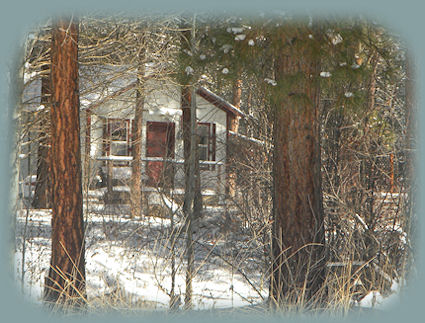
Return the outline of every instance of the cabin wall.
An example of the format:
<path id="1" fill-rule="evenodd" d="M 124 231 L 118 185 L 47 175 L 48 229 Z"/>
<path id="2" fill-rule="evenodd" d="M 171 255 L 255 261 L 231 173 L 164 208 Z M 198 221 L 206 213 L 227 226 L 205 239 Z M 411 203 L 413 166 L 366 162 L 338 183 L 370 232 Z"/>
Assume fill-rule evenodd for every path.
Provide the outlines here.
<path id="1" fill-rule="evenodd" d="M 183 188 L 184 184 L 184 180 L 183 161 L 184 157 L 183 150 L 183 140 L 181 122 L 181 91 L 178 85 L 168 83 L 164 81 L 150 80 L 145 84 L 145 95 L 143 119 L 142 138 L 142 158 L 146 158 L 146 135 L 147 131 L 146 126 L 148 121 L 165 122 L 173 122 L 175 125 L 175 159 L 181 161 L 175 165 L 175 178 L 174 182 L 175 186 Z M 98 107 L 94 110 L 91 119 L 91 156 L 92 160 L 102 155 L 103 146 L 102 142 L 103 134 L 103 118 L 111 118 L 134 119 L 134 106 L 136 102 L 136 92 L 133 90 L 126 94 L 109 101 L 108 103 Z M 216 161 L 225 163 L 226 153 L 225 147 L 226 141 L 226 113 L 213 105 L 198 95 L 196 96 L 197 108 L 197 116 L 198 122 L 216 123 Z M 203 189 L 222 190 L 218 186 L 218 182 L 224 183 L 224 166 L 211 168 L 211 170 L 201 170 L 201 184 Z M 95 161 L 93 166 L 99 168 L 103 163 L 99 161 Z M 142 163 L 142 172 L 146 173 L 146 163 Z"/>
<path id="2" fill-rule="evenodd" d="M 197 116 L 198 122 L 215 123 L 216 125 L 216 157 L 215 161 L 225 163 L 226 161 L 226 112 L 218 108 L 198 95 L 196 96 L 197 110 Z M 201 185 L 203 189 L 210 189 L 218 191 L 220 193 L 224 193 L 225 169 L 224 165 L 220 165 L 208 170 L 201 170 Z"/>

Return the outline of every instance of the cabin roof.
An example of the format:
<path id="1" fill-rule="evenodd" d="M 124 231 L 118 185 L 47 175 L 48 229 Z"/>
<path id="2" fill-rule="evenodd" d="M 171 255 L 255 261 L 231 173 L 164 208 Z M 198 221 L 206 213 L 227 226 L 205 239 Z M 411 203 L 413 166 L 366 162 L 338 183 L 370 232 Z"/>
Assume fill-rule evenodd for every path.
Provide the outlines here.
<path id="1" fill-rule="evenodd" d="M 244 113 L 239 109 L 211 91 L 203 87 L 199 87 L 196 91 L 196 93 L 209 102 L 227 113 L 230 113 L 238 117 L 243 117 Z"/>

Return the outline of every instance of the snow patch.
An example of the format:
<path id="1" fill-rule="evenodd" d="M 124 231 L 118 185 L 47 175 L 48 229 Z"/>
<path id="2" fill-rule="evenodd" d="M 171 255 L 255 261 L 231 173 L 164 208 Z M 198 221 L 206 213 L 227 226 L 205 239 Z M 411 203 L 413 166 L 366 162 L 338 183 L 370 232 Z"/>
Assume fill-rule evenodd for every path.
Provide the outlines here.
<path id="1" fill-rule="evenodd" d="M 391 287 L 391 295 L 384 296 L 378 291 L 372 291 L 367 294 L 364 298 L 359 301 L 358 306 L 365 308 L 377 308 L 383 310 L 385 310 L 396 304 L 400 302 L 400 289 L 397 282 L 395 280 Z"/>
<path id="2" fill-rule="evenodd" d="M 24 83 L 26 83 L 30 81 L 30 80 L 34 78 L 39 74 L 36 72 L 32 72 L 30 73 L 24 73 Z"/>
<path id="3" fill-rule="evenodd" d="M 182 113 L 181 109 L 177 109 L 164 107 L 158 108 L 161 115 L 173 116 L 176 115 L 181 115 Z"/>
<path id="4" fill-rule="evenodd" d="M 193 74 L 194 70 L 191 66 L 187 66 L 185 69 L 186 74 L 189 75 Z"/>
<path id="5" fill-rule="evenodd" d="M 232 49 L 232 45 L 228 44 L 224 44 L 221 48 L 221 51 L 222 49 L 224 53 L 230 53 L 228 52 Z"/>
<path id="6" fill-rule="evenodd" d="M 274 80 L 269 78 L 265 78 L 264 81 L 269 84 L 273 86 L 276 86 L 277 84 L 278 83 Z"/>
<path id="7" fill-rule="evenodd" d="M 190 56 L 193 56 L 192 52 L 186 49 L 182 50 L 185 51 L 183 52 Z"/>
<path id="8" fill-rule="evenodd" d="M 243 32 L 244 28 L 242 27 L 229 27 L 225 30 L 229 33 L 239 34 Z"/>
<path id="9" fill-rule="evenodd" d="M 244 34 L 240 34 L 236 36 L 235 35 L 235 40 L 238 41 L 243 41 L 246 37 L 246 35 Z"/>
<path id="10" fill-rule="evenodd" d="M 342 42 L 343 40 L 342 36 L 339 34 L 333 36 L 331 41 L 333 45 L 336 45 Z"/>

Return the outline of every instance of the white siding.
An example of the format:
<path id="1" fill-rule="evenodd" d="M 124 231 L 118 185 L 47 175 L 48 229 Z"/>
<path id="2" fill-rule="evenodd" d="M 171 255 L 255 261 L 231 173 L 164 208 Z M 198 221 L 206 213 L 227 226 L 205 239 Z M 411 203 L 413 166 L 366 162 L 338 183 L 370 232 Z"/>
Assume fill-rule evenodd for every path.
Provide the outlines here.
<path id="1" fill-rule="evenodd" d="M 148 121 L 167 122 L 175 122 L 175 159 L 183 161 L 183 143 L 181 123 L 181 91 L 178 85 L 156 80 L 149 80 L 146 85 L 145 92 L 142 136 L 142 158 L 146 157 L 146 125 Z M 134 119 L 134 108 L 136 101 L 136 90 L 131 90 L 126 94 L 111 100 L 105 104 L 94 109 L 92 119 L 91 143 L 92 145 L 91 152 L 92 158 L 102 155 L 102 118 L 113 118 Z M 197 108 L 197 122 L 216 123 L 216 161 L 224 163 L 226 158 L 226 113 L 198 95 L 196 96 Z M 202 169 L 201 176 L 202 187 L 217 190 L 218 180 L 224 183 L 224 166 L 220 166 L 210 171 Z M 176 166 L 175 181 L 175 186 L 182 186 L 184 182 L 183 164 L 179 162 Z M 145 163 L 142 163 L 142 171 L 145 171 Z"/>

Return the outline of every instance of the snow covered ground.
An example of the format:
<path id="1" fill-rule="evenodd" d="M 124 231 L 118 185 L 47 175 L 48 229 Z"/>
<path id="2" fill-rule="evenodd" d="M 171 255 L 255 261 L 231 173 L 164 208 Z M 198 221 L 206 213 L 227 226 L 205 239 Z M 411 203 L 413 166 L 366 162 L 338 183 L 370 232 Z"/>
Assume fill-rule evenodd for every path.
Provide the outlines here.
<path id="1" fill-rule="evenodd" d="M 136 307 L 154 309 L 165 309 L 169 308 L 171 281 L 170 220 L 166 218 L 150 217 L 134 220 L 122 215 L 90 213 L 86 215 L 86 274 L 88 299 L 93 305 L 121 307 Z M 218 218 L 219 214 L 213 207 L 206 217 L 210 219 L 199 224 L 200 229 L 195 234 L 195 267 L 197 272 L 193 281 L 194 309 L 203 309 L 239 307 L 262 302 L 267 295 L 266 279 L 259 269 L 261 264 L 254 253 L 258 253 L 249 242 L 240 239 L 230 246 L 222 231 L 223 225 Z M 20 211 L 17 218 L 17 251 L 15 255 L 16 279 L 25 296 L 36 302 L 41 302 L 44 279 L 48 270 L 50 258 L 50 223 L 51 215 L 50 210 L 38 210 L 30 209 L 28 213 L 25 209 Z M 175 291 L 183 302 L 185 290 L 185 281 L 184 234 L 175 243 L 175 265 L 177 272 L 175 284 Z M 23 258 L 25 266 L 21 267 Z M 178 222 L 175 227 L 180 227 Z"/>
<path id="2" fill-rule="evenodd" d="M 391 287 L 391 293 L 385 297 L 378 291 L 372 291 L 368 293 L 365 297 L 358 302 L 357 306 L 363 308 L 376 308 L 384 310 L 389 308 L 394 305 L 400 302 L 400 287 L 397 282 L 393 282 L 393 284 Z"/>
<path id="3" fill-rule="evenodd" d="M 173 248 L 170 237 L 172 229 L 170 218 L 148 216 L 138 219 L 128 218 L 128 207 L 101 207 L 93 203 L 85 215 L 86 225 L 86 273 L 88 301 L 95 308 L 168 310 L 170 300 L 172 261 L 171 255 L 174 254 L 176 275 L 174 293 L 180 296 L 180 305 L 182 308 L 185 292 L 185 273 L 186 267 L 184 234 L 178 234 Z M 197 224 L 197 229 L 194 235 L 195 261 L 196 274 L 193 281 L 193 301 L 194 309 L 201 310 L 209 309 L 238 308 L 254 305 L 263 304 L 268 295 L 265 250 L 259 239 L 253 239 L 240 223 L 229 223 L 223 207 L 208 206 L 204 210 L 205 214 Z M 41 303 L 44 280 L 49 267 L 50 255 L 51 214 L 50 210 L 21 209 L 18 214 L 17 221 L 15 268 L 17 287 L 34 302 Z M 372 291 L 359 301 L 352 304 L 357 308 L 385 309 L 399 301 L 399 285 L 394 281 L 390 292 L 383 296 L 377 291 Z M 173 223 L 174 231 L 182 228 L 182 220 L 176 215 Z"/>

